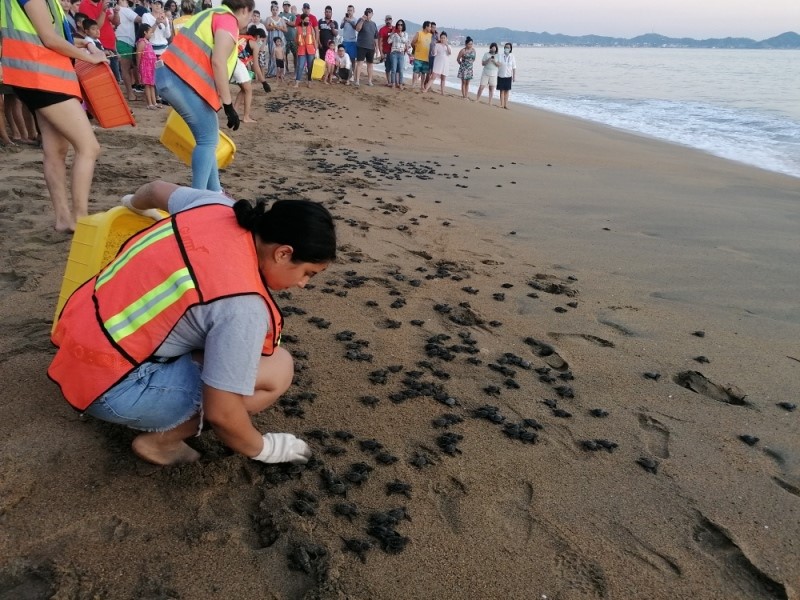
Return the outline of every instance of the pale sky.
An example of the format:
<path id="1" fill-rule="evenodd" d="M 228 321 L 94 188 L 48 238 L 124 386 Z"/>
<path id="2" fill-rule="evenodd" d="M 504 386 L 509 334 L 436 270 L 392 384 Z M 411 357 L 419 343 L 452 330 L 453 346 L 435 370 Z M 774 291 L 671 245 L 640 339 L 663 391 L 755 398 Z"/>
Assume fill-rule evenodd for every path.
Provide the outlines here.
<path id="1" fill-rule="evenodd" d="M 367 2 L 353 1 L 357 15 L 361 15 L 366 7 L 374 8 L 376 22 L 382 23 L 386 14 L 420 23 L 425 20 L 433 20 L 441 26 L 482 29 L 496 26 L 519 30 L 577 35 L 594 34 L 618 37 L 631 37 L 647 33 L 657 33 L 672 37 L 708 38 L 713 37 L 747 37 L 760 40 L 788 31 L 800 32 L 800 0 L 532 0 L 497 2 L 461 0 L 367 0 Z M 334 19 L 341 20 L 348 0 L 324 1 L 310 0 L 313 14 L 320 17 L 326 4 L 333 6 Z M 263 13 L 268 1 L 256 0 Z M 300 9 L 303 1 L 291 0 Z"/>

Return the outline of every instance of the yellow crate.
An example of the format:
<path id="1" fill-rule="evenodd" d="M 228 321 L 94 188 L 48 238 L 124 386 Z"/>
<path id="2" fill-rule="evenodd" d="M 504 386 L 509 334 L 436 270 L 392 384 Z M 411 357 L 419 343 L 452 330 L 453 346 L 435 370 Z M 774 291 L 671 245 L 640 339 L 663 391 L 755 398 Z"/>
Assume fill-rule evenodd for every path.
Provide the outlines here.
<path id="1" fill-rule="evenodd" d="M 153 224 L 153 219 L 139 215 L 119 205 L 107 211 L 78 219 L 77 226 L 72 241 L 54 318 L 54 329 L 64 305 L 73 292 L 84 283 L 95 275 L 115 257 L 121 245 L 134 234 Z"/>
<path id="2" fill-rule="evenodd" d="M 319 58 L 315 58 L 313 62 L 311 76 L 312 80 L 321 80 L 324 75 L 325 71 L 325 61 Z"/>
<path id="3" fill-rule="evenodd" d="M 193 134 L 184 120 L 175 110 L 171 109 L 160 137 L 160 142 L 183 162 L 191 167 L 191 158 L 193 150 L 196 144 Z M 224 133 L 220 131 L 220 137 L 216 151 L 217 164 L 220 169 L 224 169 L 232 163 L 236 153 L 236 144 Z"/>

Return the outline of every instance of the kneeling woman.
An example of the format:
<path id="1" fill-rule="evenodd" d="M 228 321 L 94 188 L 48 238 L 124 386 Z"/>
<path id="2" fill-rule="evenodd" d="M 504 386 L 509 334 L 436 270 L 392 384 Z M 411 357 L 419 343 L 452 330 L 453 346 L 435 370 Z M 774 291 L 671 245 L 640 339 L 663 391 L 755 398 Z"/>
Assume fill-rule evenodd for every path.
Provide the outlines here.
<path id="1" fill-rule="evenodd" d="M 122 202 L 134 210 L 165 209 L 173 215 L 134 236 L 123 246 L 115 260 L 75 292 L 66 303 L 53 334 L 53 341 L 59 348 L 48 372 L 73 408 L 97 418 L 142 431 L 133 441 L 133 451 L 143 460 L 162 465 L 196 460 L 200 455 L 183 441 L 197 433 L 205 418 L 223 443 L 241 454 L 263 462 L 306 462 L 311 453 L 305 442 L 288 433 L 258 433 L 249 417 L 271 406 L 288 388 L 293 378 L 293 360 L 279 344 L 283 318 L 269 291 L 301 287 L 335 260 L 335 228 L 329 211 L 317 203 L 297 200 L 276 201 L 266 212 L 262 202 L 254 208 L 246 201 L 233 202 L 222 195 L 158 181 L 143 186 Z"/>

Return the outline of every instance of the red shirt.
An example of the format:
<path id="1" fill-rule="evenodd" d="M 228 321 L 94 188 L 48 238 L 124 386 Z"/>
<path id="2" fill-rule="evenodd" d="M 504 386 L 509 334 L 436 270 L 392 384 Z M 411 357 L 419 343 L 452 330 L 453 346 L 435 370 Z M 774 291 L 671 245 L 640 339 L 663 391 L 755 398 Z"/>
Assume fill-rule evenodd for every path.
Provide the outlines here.
<path id="1" fill-rule="evenodd" d="M 312 14 L 307 15 L 309 22 L 310 27 L 314 28 L 318 28 L 318 19 Z M 298 29 L 301 25 L 303 17 L 305 16 L 301 14 L 297 16 L 295 25 Z"/>
<path id="2" fill-rule="evenodd" d="M 395 31 L 395 27 L 385 25 L 380 28 L 378 35 L 381 43 L 382 53 L 388 56 L 391 52 L 391 45 L 388 40 L 390 34 Z"/>
<path id="3" fill-rule="evenodd" d="M 105 49 L 114 51 L 116 47 L 116 37 L 112 21 L 114 14 L 113 9 L 106 9 L 106 17 L 100 29 L 99 41 Z M 99 17 L 103 10 L 103 0 L 96 3 L 91 0 L 82 0 L 79 6 L 79 11 L 94 21 L 99 21 Z"/>

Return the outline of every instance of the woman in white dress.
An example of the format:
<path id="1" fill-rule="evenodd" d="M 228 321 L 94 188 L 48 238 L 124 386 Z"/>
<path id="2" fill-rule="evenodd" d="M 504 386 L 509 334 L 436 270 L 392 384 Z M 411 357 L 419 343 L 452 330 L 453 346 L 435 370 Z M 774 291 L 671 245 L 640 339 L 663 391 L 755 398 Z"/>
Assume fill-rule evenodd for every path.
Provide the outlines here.
<path id="1" fill-rule="evenodd" d="M 447 32 L 442 32 L 435 46 L 433 65 L 431 73 L 431 77 L 424 89 L 425 92 L 429 91 L 437 75 L 440 81 L 440 93 L 444 96 L 445 81 L 449 71 L 449 58 L 451 54 L 451 48 L 448 42 Z"/>

